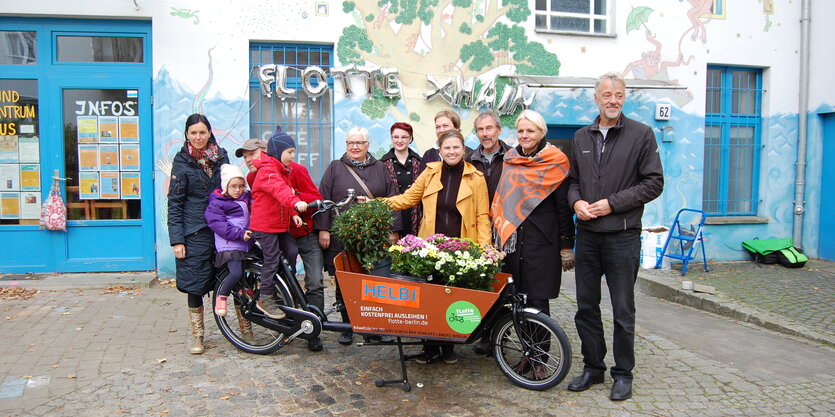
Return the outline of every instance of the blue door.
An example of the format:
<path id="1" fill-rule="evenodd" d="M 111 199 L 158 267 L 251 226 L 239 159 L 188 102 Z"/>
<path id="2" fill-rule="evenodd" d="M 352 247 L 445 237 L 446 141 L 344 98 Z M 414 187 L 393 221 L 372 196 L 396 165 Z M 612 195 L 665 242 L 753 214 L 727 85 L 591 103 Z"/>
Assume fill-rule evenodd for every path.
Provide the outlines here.
<path id="1" fill-rule="evenodd" d="M 7 123 L 14 126 L 16 149 L 0 147 L 0 179 L 7 179 L 12 189 L 0 191 L 3 204 L 0 213 L 0 243 L 5 249 L 0 272 L 85 272 L 151 270 L 155 268 L 154 231 L 150 38 L 150 22 L 104 21 L 0 18 L 3 29 L 0 35 L 10 47 L 0 51 L 0 101 L 19 108 Z M 47 200 L 53 183 L 57 184 L 67 210 L 66 232 L 38 228 L 39 206 Z"/>
<path id="2" fill-rule="evenodd" d="M 835 114 L 831 113 L 823 115 L 823 151 L 821 181 L 821 189 L 819 233 L 819 258 L 830 260 L 835 260 L 835 236 L 833 236 L 833 230 L 835 230 L 835 216 L 832 215 L 835 204 L 835 193 L 831 192 L 835 189 Z"/>

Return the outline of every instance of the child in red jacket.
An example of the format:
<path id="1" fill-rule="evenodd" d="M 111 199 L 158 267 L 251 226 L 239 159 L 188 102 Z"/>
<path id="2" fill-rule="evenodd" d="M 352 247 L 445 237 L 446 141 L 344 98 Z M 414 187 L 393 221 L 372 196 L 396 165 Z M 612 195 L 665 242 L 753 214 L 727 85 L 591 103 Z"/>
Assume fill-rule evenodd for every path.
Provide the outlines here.
<path id="1" fill-rule="evenodd" d="M 295 241 L 289 232 L 291 218 L 296 214 L 292 210 L 303 214 L 306 210 L 307 204 L 296 196 L 282 172 L 286 170 L 280 160 L 284 152 L 291 148 L 294 153 L 295 145 L 293 139 L 277 127 L 275 132 L 268 142 L 266 155 L 262 155 L 260 159 L 252 161 L 258 169 L 252 185 L 252 212 L 250 228 L 261 247 L 264 257 L 260 280 L 261 280 L 260 295 L 257 306 L 266 316 L 276 319 L 284 318 L 285 314 L 280 308 L 273 295 L 275 290 L 273 277 L 278 270 L 282 247 L 285 251 L 295 247 Z M 296 216 L 300 224 L 302 221 Z"/>

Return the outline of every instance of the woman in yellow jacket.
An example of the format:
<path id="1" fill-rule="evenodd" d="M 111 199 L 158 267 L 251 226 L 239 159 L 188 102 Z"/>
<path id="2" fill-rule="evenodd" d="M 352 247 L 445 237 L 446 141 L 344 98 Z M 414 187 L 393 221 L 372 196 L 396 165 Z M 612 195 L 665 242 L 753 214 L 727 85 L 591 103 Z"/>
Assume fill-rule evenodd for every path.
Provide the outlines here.
<path id="1" fill-rule="evenodd" d="M 468 238 L 480 244 L 491 244 L 491 226 L 489 218 L 489 201 L 486 183 L 482 173 L 469 163 L 463 160 L 465 152 L 464 139 L 459 130 L 449 130 L 441 134 L 438 139 L 439 152 L 443 161 L 431 162 L 404 194 L 380 199 L 385 202 L 394 210 L 408 209 L 422 202 L 424 213 L 418 233 L 422 238 L 439 233 L 453 237 Z"/>
<path id="2" fill-rule="evenodd" d="M 459 130 L 449 130 L 440 134 L 438 140 L 439 151 L 442 161 L 428 163 L 425 169 L 404 193 L 393 197 L 381 198 L 394 210 L 402 210 L 423 203 L 423 216 L 419 230 L 419 236 L 424 238 L 433 234 L 441 233 L 447 236 L 471 239 L 480 244 L 491 244 L 491 226 L 488 213 L 489 209 L 487 185 L 482 173 L 469 163 L 464 161 L 465 151 L 464 139 Z M 458 359 L 452 344 L 439 345 L 424 345 L 424 356 L 417 359 L 418 363 L 429 363 L 442 357 L 445 363 L 456 363 Z"/>

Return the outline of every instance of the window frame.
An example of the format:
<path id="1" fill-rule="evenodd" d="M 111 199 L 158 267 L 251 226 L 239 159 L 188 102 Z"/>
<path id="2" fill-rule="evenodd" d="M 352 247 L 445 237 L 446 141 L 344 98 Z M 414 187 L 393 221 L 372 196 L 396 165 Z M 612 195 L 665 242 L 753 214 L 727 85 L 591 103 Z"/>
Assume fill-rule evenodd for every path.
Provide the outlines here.
<path id="1" fill-rule="evenodd" d="M 261 92 L 260 81 L 255 66 L 271 64 L 276 62 L 261 62 L 260 52 L 265 49 L 272 49 L 272 53 L 283 49 L 285 51 L 295 49 L 297 63 L 285 65 L 298 68 L 310 66 L 320 66 L 327 74 L 328 92 L 324 93 L 329 96 L 329 122 L 314 121 L 309 113 L 306 119 L 297 118 L 291 122 L 289 118 L 283 127 L 284 131 L 290 133 L 296 142 L 297 155 L 296 163 L 302 159 L 298 156 L 302 153 L 306 153 L 306 161 L 299 162 L 308 169 L 312 179 L 318 184 L 327 166 L 331 161 L 334 147 L 335 127 L 335 97 L 333 93 L 334 81 L 329 71 L 335 64 L 335 47 L 331 44 L 251 41 L 249 45 L 249 91 L 250 117 L 249 126 L 261 125 L 271 131 L 277 123 L 274 119 L 270 121 L 256 119 L 255 116 L 263 114 L 262 103 L 264 98 Z M 318 105 L 320 111 L 324 109 L 322 97 L 315 100 L 309 98 L 302 89 L 300 71 L 287 70 L 286 87 L 292 89 L 296 89 L 296 103 L 305 98 L 307 106 Z M 308 126 L 307 134 L 310 127 L 318 124 L 321 132 L 330 131 L 330 143 L 324 143 L 325 134 L 319 133 L 319 143 L 314 143 L 312 137 L 307 137 L 307 152 L 301 152 L 299 148 L 299 138 L 296 132 L 300 132 L 300 127 Z M 270 100 L 273 107 L 272 114 L 275 115 L 275 108 L 284 105 L 285 101 L 295 100 L 291 98 L 282 99 L 274 95 Z M 298 63 L 298 53 L 304 50 L 308 53 L 308 63 Z M 310 154 L 318 154 L 318 168 L 310 163 Z M 312 52 L 320 52 L 320 58 L 318 63 L 311 62 Z M 327 62 L 323 62 L 321 55 L 324 51 L 328 53 Z M 255 131 L 250 131 L 250 137 L 261 138 Z M 252 102 L 253 95 L 259 97 L 259 102 Z M 252 57 L 258 55 L 257 60 Z M 303 106 L 294 106 L 296 109 Z M 293 128 L 289 129 L 290 124 Z"/>
<path id="2" fill-rule="evenodd" d="M 711 64 L 707 66 L 706 77 L 704 161 L 702 207 L 707 215 L 717 217 L 756 216 L 759 208 L 759 184 L 762 141 L 763 69 L 758 67 L 749 67 Z M 731 161 L 732 145 L 731 131 L 735 128 L 752 128 L 752 143 L 747 145 L 751 150 L 750 167 L 740 167 L 734 164 L 744 164 L 744 161 Z M 737 173 L 742 168 L 750 171 L 750 191 L 745 199 L 733 200 L 730 195 L 730 179 L 734 172 L 733 167 Z M 734 93 L 746 90 L 753 92 L 753 112 L 745 113 L 733 113 Z M 755 84 L 754 88 L 733 85 L 733 76 L 735 71 L 744 71 L 754 74 Z M 708 158 L 718 147 L 718 171 L 715 180 L 708 177 L 714 170 Z M 721 87 L 712 87 L 708 78 L 712 71 L 720 71 Z M 710 100 L 714 90 L 719 92 L 719 112 L 712 112 Z M 719 141 L 715 144 L 708 144 L 711 128 L 719 128 Z M 707 200 L 708 184 L 715 184 L 716 200 Z M 750 210 L 741 210 L 730 206 L 741 201 L 744 205 L 746 201 L 750 202 Z"/>
<path id="3" fill-rule="evenodd" d="M 552 11 L 552 3 L 561 0 L 545 0 L 546 4 L 546 10 L 541 10 L 537 8 L 536 2 L 534 2 L 533 9 L 533 17 L 534 31 L 538 33 L 549 34 L 578 35 L 609 37 L 614 37 L 615 24 L 614 13 L 614 0 L 606 0 L 604 14 L 594 14 L 594 4 L 595 0 L 588 0 L 588 13 L 583 13 L 556 11 Z M 550 29 L 550 22 L 552 17 L 574 18 L 585 19 L 589 22 L 589 31 L 583 31 L 560 29 Z M 547 28 L 540 28 L 536 26 L 536 20 L 538 16 L 545 16 L 546 20 Z M 606 28 L 603 32 L 595 32 L 595 21 L 601 21 L 605 23 Z"/>

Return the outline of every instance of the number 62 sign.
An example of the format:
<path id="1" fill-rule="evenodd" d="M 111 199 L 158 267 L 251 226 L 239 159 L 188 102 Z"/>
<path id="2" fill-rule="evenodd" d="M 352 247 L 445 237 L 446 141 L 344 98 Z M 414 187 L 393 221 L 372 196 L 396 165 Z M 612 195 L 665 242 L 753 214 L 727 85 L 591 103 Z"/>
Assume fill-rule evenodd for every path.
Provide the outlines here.
<path id="1" fill-rule="evenodd" d="M 670 120 L 671 116 L 671 104 L 656 104 L 655 116 L 655 120 Z"/>

